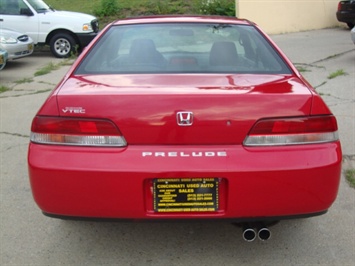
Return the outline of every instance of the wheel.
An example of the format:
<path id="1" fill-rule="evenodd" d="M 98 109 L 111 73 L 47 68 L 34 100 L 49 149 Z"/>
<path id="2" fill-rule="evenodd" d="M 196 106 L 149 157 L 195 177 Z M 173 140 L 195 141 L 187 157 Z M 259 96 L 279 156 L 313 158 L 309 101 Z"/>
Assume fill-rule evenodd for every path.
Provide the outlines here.
<path id="1" fill-rule="evenodd" d="M 347 26 L 351 29 L 355 26 L 354 23 L 349 23 L 351 22 L 347 23 Z"/>
<path id="2" fill-rule="evenodd" d="M 74 51 L 75 53 L 75 47 L 76 43 L 74 39 L 70 34 L 66 33 L 58 33 L 52 37 L 49 44 L 50 45 L 50 49 L 53 55 L 58 58 L 66 58 L 70 56 Z"/>
<path id="3" fill-rule="evenodd" d="M 0 59 L 0 70 L 1 70 L 5 67 L 6 63 L 6 59 L 2 56 Z"/>
<path id="4" fill-rule="evenodd" d="M 3 64 L 0 64 L 0 70 L 1 70 L 5 67 L 6 63 L 5 61 Z"/>

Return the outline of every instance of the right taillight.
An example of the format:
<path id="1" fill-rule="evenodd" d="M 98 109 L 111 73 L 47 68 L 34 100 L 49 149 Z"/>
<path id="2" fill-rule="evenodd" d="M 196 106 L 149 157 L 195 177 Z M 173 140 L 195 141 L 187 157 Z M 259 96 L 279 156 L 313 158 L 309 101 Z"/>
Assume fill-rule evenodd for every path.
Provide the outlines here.
<path id="1" fill-rule="evenodd" d="M 118 147 L 123 147 L 127 145 L 126 141 L 114 123 L 108 120 L 93 119 L 68 118 L 44 116 L 36 116 L 32 123 L 30 140 L 35 143 L 44 144 L 64 145 L 85 146 L 95 146 Z"/>
<path id="2" fill-rule="evenodd" d="M 330 142 L 336 141 L 339 139 L 338 134 L 337 122 L 334 116 L 330 115 L 328 116 L 321 116 L 299 117 L 287 118 L 265 119 L 257 121 L 244 141 L 244 146 L 265 146 L 288 145 L 306 144 Z"/>

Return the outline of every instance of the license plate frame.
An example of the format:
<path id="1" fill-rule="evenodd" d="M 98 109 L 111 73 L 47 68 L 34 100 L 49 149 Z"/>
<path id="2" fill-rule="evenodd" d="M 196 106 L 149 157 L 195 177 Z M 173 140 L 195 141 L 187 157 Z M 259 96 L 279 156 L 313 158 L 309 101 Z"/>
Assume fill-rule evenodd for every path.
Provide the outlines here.
<path id="1" fill-rule="evenodd" d="M 190 212 L 217 212 L 219 209 L 219 178 L 172 178 L 170 179 L 153 179 L 153 208 L 155 212 L 163 213 Z"/>

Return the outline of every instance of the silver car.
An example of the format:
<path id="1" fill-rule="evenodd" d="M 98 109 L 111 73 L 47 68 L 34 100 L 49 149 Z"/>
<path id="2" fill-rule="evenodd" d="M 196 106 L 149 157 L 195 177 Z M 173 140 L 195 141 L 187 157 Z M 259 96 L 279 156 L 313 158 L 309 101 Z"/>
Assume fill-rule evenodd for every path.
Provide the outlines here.
<path id="1" fill-rule="evenodd" d="M 0 47 L 8 52 L 8 60 L 11 60 L 16 59 L 30 55 L 33 53 L 34 46 L 34 42 L 33 41 L 28 35 L 7 29 L 0 29 Z"/>
<path id="2" fill-rule="evenodd" d="M 351 31 L 351 38 L 354 44 L 355 44 L 355 27 L 353 27 L 353 29 Z"/>

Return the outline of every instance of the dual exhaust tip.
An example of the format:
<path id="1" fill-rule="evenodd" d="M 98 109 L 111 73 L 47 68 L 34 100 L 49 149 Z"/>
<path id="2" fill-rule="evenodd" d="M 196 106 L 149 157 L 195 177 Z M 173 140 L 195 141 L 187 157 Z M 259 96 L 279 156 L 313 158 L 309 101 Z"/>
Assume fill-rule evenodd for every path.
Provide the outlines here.
<path id="1" fill-rule="evenodd" d="M 248 242 L 251 242 L 255 240 L 257 236 L 261 241 L 265 241 L 269 239 L 271 237 L 271 233 L 269 229 L 266 227 L 262 227 L 258 229 L 256 229 L 249 227 L 247 227 L 243 229 L 243 239 Z"/>

